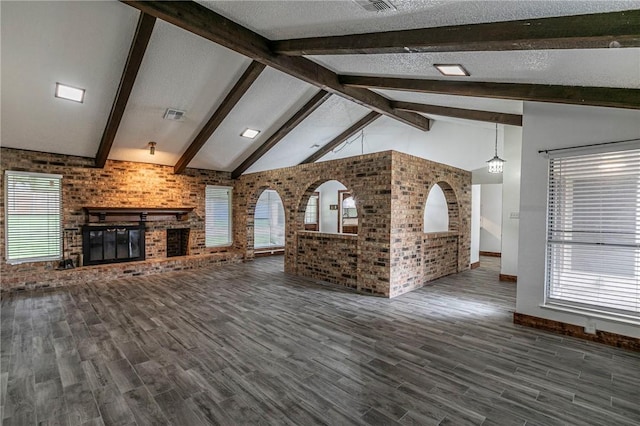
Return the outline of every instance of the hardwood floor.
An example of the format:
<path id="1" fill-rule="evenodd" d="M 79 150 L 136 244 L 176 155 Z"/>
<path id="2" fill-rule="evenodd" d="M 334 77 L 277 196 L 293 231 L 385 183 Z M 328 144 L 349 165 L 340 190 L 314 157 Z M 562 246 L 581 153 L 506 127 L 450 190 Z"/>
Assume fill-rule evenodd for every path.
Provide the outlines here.
<path id="1" fill-rule="evenodd" d="M 249 424 L 338 425 L 358 424 L 481 425 L 640 425 L 640 354 L 514 325 L 515 285 L 498 281 L 497 259 L 483 258 L 481 268 L 439 280 L 422 289 L 391 300 L 362 295 L 283 274 L 281 257 L 270 257 L 245 264 L 152 276 L 43 292 L 18 294 L 1 301 L 1 398 L 3 425 L 163 425 Z"/>

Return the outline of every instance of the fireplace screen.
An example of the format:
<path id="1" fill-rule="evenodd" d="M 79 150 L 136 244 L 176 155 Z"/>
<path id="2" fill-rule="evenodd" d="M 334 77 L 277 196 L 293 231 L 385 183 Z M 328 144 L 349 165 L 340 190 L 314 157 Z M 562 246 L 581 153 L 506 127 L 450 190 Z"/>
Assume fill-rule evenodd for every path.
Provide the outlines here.
<path id="1" fill-rule="evenodd" d="M 145 260 L 145 229 L 144 225 L 137 225 L 133 226 L 83 226 L 83 245 L 84 265 L 90 265 L 140 260 Z"/>

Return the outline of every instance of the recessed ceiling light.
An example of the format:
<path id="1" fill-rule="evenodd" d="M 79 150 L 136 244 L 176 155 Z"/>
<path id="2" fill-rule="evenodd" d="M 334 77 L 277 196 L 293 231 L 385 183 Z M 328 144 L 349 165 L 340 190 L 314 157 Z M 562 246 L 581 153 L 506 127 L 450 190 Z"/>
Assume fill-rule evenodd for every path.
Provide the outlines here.
<path id="1" fill-rule="evenodd" d="M 471 75 L 459 64 L 434 64 L 434 67 L 437 68 L 440 73 L 446 76 L 467 76 Z"/>
<path id="2" fill-rule="evenodd" d="M 56 97 L 82 103 L 84 99 L 85 89 L 73 87 L 59 83 L 56 83 L 56 87 L 55 94 Z"/>
<path id="3" fill-rule="evenodd" d="M 251 139 L 253 139 L 261 132 L 258 130 L 256 130 L 248 128 L 242 132 L 241 135 L 243 137 Z"/>

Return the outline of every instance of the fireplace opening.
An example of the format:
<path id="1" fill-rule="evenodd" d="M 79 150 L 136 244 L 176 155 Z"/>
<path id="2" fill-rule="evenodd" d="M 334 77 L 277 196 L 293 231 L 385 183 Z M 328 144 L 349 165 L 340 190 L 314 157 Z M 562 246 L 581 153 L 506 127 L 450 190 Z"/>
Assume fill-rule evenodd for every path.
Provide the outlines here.
<path id="1" fill-rule="evenodd" d="M 188 255 L 189 239 L 190 228 L 180 228 L 178 229 L 167 229 L 166 233 L 167 237 L 166 254 L 167 257 L 183 256 Z"/>
<path id="2" fill-rule="evenodd" d="M 145 227 L 143 224 L 132 226 L 83 226 L 83 257 L 85 265 L 92 265 L 112 263 L 141 260 L 145 260 Z"/>

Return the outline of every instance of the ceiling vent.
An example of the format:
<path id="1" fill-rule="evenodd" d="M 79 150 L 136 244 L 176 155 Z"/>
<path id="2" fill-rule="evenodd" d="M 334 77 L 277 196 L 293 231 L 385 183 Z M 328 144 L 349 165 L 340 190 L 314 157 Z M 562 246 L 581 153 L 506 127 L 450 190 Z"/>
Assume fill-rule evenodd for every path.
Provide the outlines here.
<path id="1" fill-rule="evenodd" d="M 357 4 L 367 11 L 372 12 L 385 12 L 397 10 L 397 8 L 388 0 L 354 0 Z"/>
<path id="2" fill-rule="evenodd" d="M 171 108 L 167 108 L 163 116 L 164 119 L 168 120 L 179 121 L 183 121 L 186 113 L 186 111 L 179 110 Z"/>

